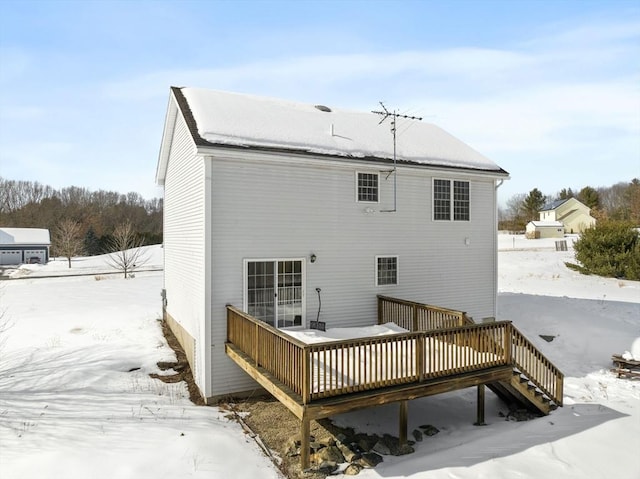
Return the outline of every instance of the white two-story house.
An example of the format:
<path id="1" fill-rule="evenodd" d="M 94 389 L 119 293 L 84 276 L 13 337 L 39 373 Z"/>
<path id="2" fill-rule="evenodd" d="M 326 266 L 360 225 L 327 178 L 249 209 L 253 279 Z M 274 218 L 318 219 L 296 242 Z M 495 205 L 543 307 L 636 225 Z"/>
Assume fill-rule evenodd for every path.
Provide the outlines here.
<path id="1" fill-rule="evenodd" d="M 254 389 L 257 385 L 225 355 L 226 305 L 231 304 L 278 328 L 304 328 L 318 319 L 328 327 L 372 325 L 376 320 L 376 294 L 381 294 L 462 310 L 477 320 L 496 316 L 497 268 L 496 221 L 496 189 L 509 174 L 490 160 L 433 124 L 391 116 L 385 119 L 373 113 L 193 88 L 171 88 L 156 176 L 157 183 L 164 187 L 164 315 L 185 349 L 203 397 L 208 398 Z M 397 132 L 395 150 L 391 128 L 394 123 Z"/>

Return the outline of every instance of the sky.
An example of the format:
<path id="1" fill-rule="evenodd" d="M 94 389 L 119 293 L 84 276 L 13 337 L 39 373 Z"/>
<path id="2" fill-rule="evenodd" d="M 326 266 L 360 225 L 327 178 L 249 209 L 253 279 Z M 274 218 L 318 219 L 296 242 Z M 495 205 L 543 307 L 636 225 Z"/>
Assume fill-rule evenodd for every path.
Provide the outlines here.
<path id="1" fill-rule="evenodd" d="M 366 111 L 379 108 L 380 101 L 402 113 L 419 116 L 458 137 L 508 171 L 512 177 L 499 188 L 499 202 L 537 188 L 551 197 L 563 188 L 611 186 L 640 176 L 640 4 L 630 0 L 532 1 L 481 0 L 417 1 L 123 1 L 61 1 L 0 0 L 0 176 L 6 179 L 36 181 L 58 188 L 74 185 L 94 190 L 136 191 L 146 198 L 161 197 L 162 191 L 154 181 L 170 86 L 209 88 Z"/>

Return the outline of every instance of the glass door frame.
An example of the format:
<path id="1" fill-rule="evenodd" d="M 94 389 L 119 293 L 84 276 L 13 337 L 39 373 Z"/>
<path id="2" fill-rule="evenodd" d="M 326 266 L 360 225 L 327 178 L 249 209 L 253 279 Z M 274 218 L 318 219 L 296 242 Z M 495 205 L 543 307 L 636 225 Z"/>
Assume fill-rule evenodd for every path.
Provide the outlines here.
<path id="1" fill-rule="evenodd" d="M 250 263 L 258 263 L 273 262 L 275 266 L 274 269 L 274 290 L 278 285 L 278 278 L 279 274 L 278 267 L 279 262 L 300 262 L 301 268 L 301 321 L 300 325 L 278 327 L 278 301 L 276 296 L 274 296 L 274 311 L 273 318 L 274 322 L 273 326 L 279 329 L 302 329 L 306 328 L 306 257 L 277 257 L 275 258 L 247 258 L 243 259 L 243 311 L 248 312 L 249 290 L 248 278 L 249 266 Z"/>

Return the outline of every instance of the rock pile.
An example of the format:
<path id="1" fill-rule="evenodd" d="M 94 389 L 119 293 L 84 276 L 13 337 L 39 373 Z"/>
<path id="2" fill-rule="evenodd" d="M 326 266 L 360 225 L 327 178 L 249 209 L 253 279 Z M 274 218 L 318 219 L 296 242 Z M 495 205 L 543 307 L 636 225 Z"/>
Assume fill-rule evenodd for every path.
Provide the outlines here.
<path id="1" fill-rule="evenodd" d="M 383 456 L 398 456 L 413 453 L 415 441 L 409 441 L 405 444 L 400 444 L 399 438 L 386 434 L 382 436 L 356 433 L 346 430 L 333 436 L 318 440 L 312 435 L 310 439 L 310 458 L 313 470 L 329 476 L 339 470 L 345 475 L 357 475 L 362 469 L 375 467 L 383 461 Z M 416 441 L 422 441 L 424 436 L 431 436 L 438 433 L 438 429 L 431 425 L 425 425 L 411 432 Z M 289 439 L 285 449 L 285 455 L 292 457 L 299 456 L 301 445 L 300 436 Z"/>

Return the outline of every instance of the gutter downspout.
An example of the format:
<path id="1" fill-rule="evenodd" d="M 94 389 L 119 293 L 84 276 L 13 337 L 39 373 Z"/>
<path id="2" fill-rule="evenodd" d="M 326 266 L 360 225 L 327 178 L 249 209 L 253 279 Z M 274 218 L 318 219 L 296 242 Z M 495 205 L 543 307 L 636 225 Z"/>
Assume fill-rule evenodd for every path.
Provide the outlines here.
<path id="1" fill-rule="evenodd" d="M 498 299 L 498 242 L 497 240 L 498 228 L 497 207 L 498 209 L 497 200 L 497 191 L 500 186 L 504 183 L 504 179 L 499 179 L 494 188 L 494 233 L 493 237 L 494 245 L 493 251 L 494 261 L 494 316 L 497 320 L 498 309 L 497 311 Z"/>

